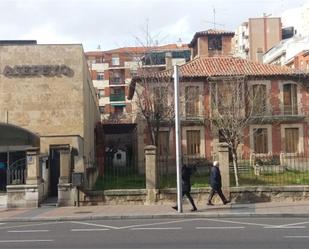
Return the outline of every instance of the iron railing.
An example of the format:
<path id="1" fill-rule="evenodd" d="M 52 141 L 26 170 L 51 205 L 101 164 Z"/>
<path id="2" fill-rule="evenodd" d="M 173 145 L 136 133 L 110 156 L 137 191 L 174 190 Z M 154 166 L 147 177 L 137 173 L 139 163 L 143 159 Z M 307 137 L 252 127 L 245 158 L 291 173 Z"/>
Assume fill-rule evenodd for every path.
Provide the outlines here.
<path id="1" fill-rule="evenodd" d="M 27 167 L 26 166 L 26 158 L 23 158 L 18 160 L 13 163 L 8 167 L 7 168 L 7 185 L 12 185 L 25 184 L 26 176 L 27 172 L 26 171 Z"/>
<path id="2" fill-rule="evenodd" d="M 280 153 L 282 154 L 274 155 L 271 154 L 267 155 L 258 155 L 252 154 L 248 160 L 239 160 L 237 169 L 238 173 L 239 182 L 239 186 L 249 186 L 272 185 L 276 186 L 293 185 L 309 185 L 309 157 L 303 154 L 295 153 L 286 154 L 288 153 Z M 230 161 L 230 174 L 231 186 L 235 186 L 235 173 L 233 164 Z"/>

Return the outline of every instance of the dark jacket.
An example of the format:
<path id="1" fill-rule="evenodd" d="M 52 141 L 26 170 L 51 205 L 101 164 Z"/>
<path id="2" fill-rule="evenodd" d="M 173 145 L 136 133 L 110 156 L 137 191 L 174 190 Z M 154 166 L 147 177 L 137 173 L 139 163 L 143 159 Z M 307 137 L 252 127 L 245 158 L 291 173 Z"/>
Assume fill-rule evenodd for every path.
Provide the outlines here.
<path id="1" fill-rule="evenodd" d="M 216 189 L 220 189 L 222 187 L 221 178 L 221 174 L 219 168 L 215 166 L 212 166 L 210 170 L 210 184 L 212 188 L 216 190 Z"/>
<path id="2" fill-rule="evenodd" d="M 185 164 L 182 168 L 182 192 L 190 192 L 191 190 L 191 183 L 190 178 L 193 172 L 192 169 L 193 168 L 187 167 Z"/>

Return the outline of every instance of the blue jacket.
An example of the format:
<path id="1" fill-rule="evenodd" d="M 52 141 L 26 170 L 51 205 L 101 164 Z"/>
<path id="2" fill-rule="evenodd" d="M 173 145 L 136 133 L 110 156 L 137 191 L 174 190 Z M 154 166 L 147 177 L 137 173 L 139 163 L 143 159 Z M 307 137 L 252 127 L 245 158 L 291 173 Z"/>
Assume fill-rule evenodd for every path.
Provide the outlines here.
<path id="1" fill-rule="evenodd" d="M 210 170 L 210 184 L 212 188 L 216 190 L 216 189 L 220 189 L 222 187 L 221 178 L 221 174 L 219 168 L 215 166 L 212 166 Z"/>

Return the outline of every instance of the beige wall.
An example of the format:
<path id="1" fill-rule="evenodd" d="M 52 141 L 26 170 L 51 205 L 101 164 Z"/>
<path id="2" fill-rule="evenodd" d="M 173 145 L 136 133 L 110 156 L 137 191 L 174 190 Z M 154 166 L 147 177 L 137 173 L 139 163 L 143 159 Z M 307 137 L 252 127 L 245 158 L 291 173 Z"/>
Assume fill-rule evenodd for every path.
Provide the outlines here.
<path id="1" fill-rule="evenodd" d="M 275 45 L 281 41 L 281 18 L 249 18 L 249 42 L 250 46 L 249 51 L 249 59 L 257 61 L 257 57 L 256 52 L 257 54 L 258 49 L 261 49 L 263 53 L 265 52 Z"/>
<path id="2" fill-rule="evenodd" d="M 0 122 L 13 124 L 24 128 L 34 133 L 38 134 L 41 138 L 41 152 L 48 153 L 48 144 L 70 144 L 78 149 L 85 161 L 94 161 L 94 128 L 97 121 L 99 121 L 99 115 L 96 97 L 84 55 L 82 45 L 76 44 L 74 45 L 38 45 L 0 46 Z M 29 76 L 7 77 L 2 73 L 6 65 L 13 67 L 16 65 L 65 65 L 69 67 L 75 72 L 71 78 L 64 75 L 58 76 Z M 81 171 L 85 169 L 82 162 L 76 167 Z"/>

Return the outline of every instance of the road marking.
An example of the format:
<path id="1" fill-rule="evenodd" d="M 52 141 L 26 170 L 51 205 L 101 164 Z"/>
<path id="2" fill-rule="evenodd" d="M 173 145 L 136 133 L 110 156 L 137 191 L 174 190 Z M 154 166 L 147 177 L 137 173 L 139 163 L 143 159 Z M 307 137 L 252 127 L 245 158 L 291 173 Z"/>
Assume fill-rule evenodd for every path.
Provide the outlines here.
<path id="1" fill-rule="evenodd" d="M 72 232 L 80 232 L 95 231 L 106 231 L 110 229 L 104 228 L 101 229 L 71 229 Z"/>
<path id="2" fill-rule="evenodd" d="M 264 227 L 264 229 L 303 229 L 307 227 L 305 226 L 267 226 L 269 227 Z"/>
<path id="3" fill-rule="evenodd" d="M 157 225 L 163 225 L 177 223 L 185 222 L 190 221 L 201 220 L 199 219 L 196 218 L 192 219 L 188 219 L 176 220 L 164 222 L 151 223 L 145 224 L 130 225 L 130 226 L 119 227 L 118 229 L 125 229 L 130 228 L 141 227 Z"/>
<path id="4" fill-rule="evenodd" d="M 213 230 L 218 229 L 243 229 L 246 227 L 196 227 L 196 229 L 209 229 Z"/>
<path id="5" fill-rule="evenodd" d="M 309 238 L 309 236 L 284 236 L 284 238 Z"/>
<path id="6" fill-rule="evenodd" d="M 34 223 L 19 225 L 10 226 L 4 227 L 0 227 L 1 230 L 6 229 L 17 228 L 28 227 L 35 226 L 48 225 L 59 224 L 64 223 L 66 222 L 62 222 L 56 221 L 58 222 L 50 222 L 38 223 Z"/>
<path id="7" fill-rule="evenodd" d="M 276 226 L 279 227 L 288 227 L 300 225 L 308 224 L 309 222 L 309 221 L 307 221 L 303 222 L 293 223 L 287 224 Z"/>
<path id="8" fill-rule="evenodd" d="M 169 227 L 161 228 L 157 227 L 159 228 L 132 228 L 129 230 L 180 230 L 183 228 L 181 227 Z"/>
<path id="9" fill-rule="evenodd" d="M 204 218 L 203 220 L 213 221 L 217 222 L 226 223 L 237 224 L 246 225 L 259 226 L 268 227 L 272 225 L 266 224 L 256 223 L 242 222 L 232 221 L 226 220 L 222 220 L 214 219 Z"/>
<path id="10" fill-rule="evenodd" d="M 48 232 L 51 230 L 11 230 L 6 232 L 13 233 L 29 233 L 44 232 Z"/>
<path id="11" fill-rule="evenodd" d="M 0 243 L 18 243 L 33 242 L 51 242 L 55 240 L 45 239 L 47 240 L 42 239 L 40 240 L 0 240 Z"/>
<path id="12" fill-rule="evenodd" d="M 120 229 L 117 227 L 111 226 L 98 224 L 85 222 L 71 221 L 71 223 L 76 224 L 86 225 L 91 226 L 101 227 L 113 229 Z"/>

